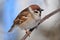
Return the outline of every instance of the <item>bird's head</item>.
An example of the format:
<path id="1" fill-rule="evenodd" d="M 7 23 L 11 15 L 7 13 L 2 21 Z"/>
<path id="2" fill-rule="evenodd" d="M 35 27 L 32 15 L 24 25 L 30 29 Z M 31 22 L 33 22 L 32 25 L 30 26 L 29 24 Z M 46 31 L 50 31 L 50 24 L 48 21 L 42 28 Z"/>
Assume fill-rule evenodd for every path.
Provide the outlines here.
<path id="1" fill-rule="evenodd" d="M 29 10 L 33 15 L 36 19 L 37 18 L 41 16 L 41 12 L 44 10 L 42 9 L 37 5 L 35 4 L 36 5 L 31 5 L 29 6 Z"/>

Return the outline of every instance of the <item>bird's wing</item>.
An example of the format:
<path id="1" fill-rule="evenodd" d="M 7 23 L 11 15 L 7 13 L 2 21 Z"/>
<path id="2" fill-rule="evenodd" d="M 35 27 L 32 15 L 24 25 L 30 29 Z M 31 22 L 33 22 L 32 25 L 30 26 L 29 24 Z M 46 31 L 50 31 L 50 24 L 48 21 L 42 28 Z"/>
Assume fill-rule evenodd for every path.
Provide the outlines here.
<path id="1" fill-rule="evenodd" d="M 17 17 L 15 19 L 13 24 L 8 32 L 11 32 L 14 28 L 15 25 L 19 25 L 28 20 L 30 18 L 28 17 L 32 17 L 30 16 L 32 15 L 28 16 L 30 13 L 27 7 L 26 9 L 25 9 L 19 13 Z"/>
<path id="2" fill-rule="evenodd" d="M 20 13 L 19 14 L 14 21 L 14 24 L 21 24 L 26 21 L 28 21 L 26 20 L 30 17 L 27 16 L 31 13 L 27 10 L 29 9 L 27 8 L 25 9 Z"/>

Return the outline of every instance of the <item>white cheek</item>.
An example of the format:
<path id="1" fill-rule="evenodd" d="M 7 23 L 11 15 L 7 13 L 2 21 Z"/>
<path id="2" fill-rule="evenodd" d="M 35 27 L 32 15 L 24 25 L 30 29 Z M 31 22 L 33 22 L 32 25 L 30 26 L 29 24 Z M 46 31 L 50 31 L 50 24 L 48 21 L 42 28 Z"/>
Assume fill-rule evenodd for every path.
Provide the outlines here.
<path id="1" fill-rule="evenodd" d="M 39 16 L 40 12 L 38 10 L 38 13 L 35 13 L 36 17 L 39 17 L 40 15 Z"/>
<path id="2" fill-rule="evenodd" d="M 32 7 L 29 7 L 29 11 L 30 11 L 32 15 L 34 13 L 32 9 L 30 8 Z"/>
<path id="3" fill-rule="evenodd" d="M 39 13 L 35 13 L 38 17 L 40 13 L 38 10 L 37 12 Z"/>
<path id="4" fill-rule="evenodd" d="M 35 16 L 35 20 L 38 20 L 42 18 L 39 16 Z"/>

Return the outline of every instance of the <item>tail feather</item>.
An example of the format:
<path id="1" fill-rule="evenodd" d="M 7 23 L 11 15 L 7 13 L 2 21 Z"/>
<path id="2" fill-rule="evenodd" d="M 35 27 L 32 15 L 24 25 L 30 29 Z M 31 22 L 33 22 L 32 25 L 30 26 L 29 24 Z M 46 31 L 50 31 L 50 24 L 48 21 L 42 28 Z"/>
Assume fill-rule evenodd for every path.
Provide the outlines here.
<path id="1" fill-rule="evenodd" d="M 9 30 L 8 32 L 9 32 L 13 31 L 14 27 L 14 23 Z"/>

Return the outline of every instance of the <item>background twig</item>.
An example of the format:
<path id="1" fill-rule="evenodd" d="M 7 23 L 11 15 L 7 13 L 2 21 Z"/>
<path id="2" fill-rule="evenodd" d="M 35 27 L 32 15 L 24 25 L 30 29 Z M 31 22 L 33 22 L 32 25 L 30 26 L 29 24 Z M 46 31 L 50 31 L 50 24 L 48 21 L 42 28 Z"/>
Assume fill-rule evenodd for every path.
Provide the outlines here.
<path id="1" fill-rule="evenodd" d="M 43 18 L 42 18 L 38 24 L 39 25 L 37 25 L 31 29 L 29 31 L 31 35 L 31 33 L 35 28 L 36 28 L 43 22 L 47 19 L 55 14 L 60 11 L 60 8 L 50 13 Z M 29 35 L 29 34 L 25 34 L 22 38 L 21 40 L 25 40 Z"/>

